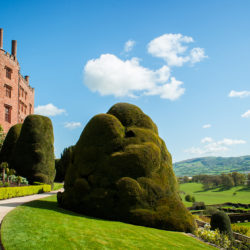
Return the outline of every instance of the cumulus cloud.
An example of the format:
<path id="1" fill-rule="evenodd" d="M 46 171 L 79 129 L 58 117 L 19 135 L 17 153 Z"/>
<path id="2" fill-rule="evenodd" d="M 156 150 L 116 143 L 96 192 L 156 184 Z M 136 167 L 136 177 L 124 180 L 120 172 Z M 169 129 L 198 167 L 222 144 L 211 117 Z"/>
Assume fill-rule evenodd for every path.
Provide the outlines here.
<path id="1" fill-rule="evenodd" d="M 60 109 L 55 106 L 51 103 L 50 103 L 46 105 L 40 105 L 36 107 L 35 107 L 34 111 L 36 115 L 37 114 L 47 116 L 53 116 L 60 115 L 64 113 L 65 113 L 67 112 L 63 109 Z"/>
<path id="2" fill-rule="evenodd" d="M 201 127 L 205 129 L 207 128 L 210 128 L 211 126 L 211 124 L 205 124 Z"/>
<path id="3" fill-rule="evenodd" d="M 183 82 L 178 80 L 171 75 L 171 66 L 181 66 L 187 62 L 194 64 L 206 57 L 204 49 L 200 48 L 194 48 L 188 51 L 188 47 L 184 45 L 194 41 L 192 37 L 184 36 L 180 34 L 165 34 L 152 40 L 148 45 L 148 52 L 153 56 L 165 59 L 166 63 L 161 67 L 157 69 L 152 69 L 142 66 L 139 59 L 135 57 L 124 61 L 113 54 L 103 54 L 98 58 L 89 60 L 84 67 L 84 83 L 92 92 L 97 92 L 101 95 L 113 95 L 116 97 L 137 97 L 143 95 L 158 95 L 162 98 L 171 100 L 175 100 L 184 94 Z M 134 40 L 128 40 L 125 44 L 124 51 L 126 53 L 132 50 L 135 44 Z"/>
<path id="4" fill-rule="evenodd" d="M 237 91 L 234 90 L 230 91 L 230 92 L 228 96 L 231 97 L 237 97 L 242 98 L 249 97 L 250 95 L 250 91 Z"/>
<path id="5" fill-rule="evenodd" d="M 203 59 L 207 57 L 205 54 L 205 50 L 203 48 L 199 48 L 199 47 L 197 48 L 193 48 L 190 52 L 190 61 L 193 65 L 194 64 L 201 61 Z"/>
<path id="6" fill-rule="evenodd" d="M 202 139 L 201 142 L 203 143 L 212 142 L 214 140 L 210 137 L 206 137 Z"/>
<path id="7" fill-rule="evenodd" d="M 190 51 L 188 51 L 188 47 L 183 44 L 188 44 L 194 42 L 193 38 L 188 36 L 184 36 L 181 34 L 165 34 L 152 40 L 148 45 L 148 52 L 152 55 L 156 57 L 161 58 L 165 60 L 168 66 L 181 66 L 185 63 L 190 62 L 193 64 L 199 62 L 203 59 L 207 57 L 203 48 L 194 48 Z"/>
<path id="8" fill-rule="evenodd" d="M 77 128 L 81 127 L 81 123 L 79 122 L 66 122 L 64 125 L 64 127 L 72 130 Z"/>
<path id="9" fill-rule="evenodd" d="M 240 144 L 244 144 L 247 142 L 243 140 L 236 140 L 225 138 L 222 140 L 217 142 L 218 145 L 227 145 L 227 146 Z"/>
<path id="10" fill-rule="evenodd" d="M 180 86 L 184 83 L 177 81 L 174 77 L 170 78 L 170 68 L 165 65 L 157 70 L 152 70 L 141 66 L 138 58 L 133 58 L 129 60 L 123 60 L 112 54 L 102 54 L 99 58 L 88 61 L 84 68 L 84 83 L 94 92 L 98 92 L 102 95 L 113 95 L 117 97 L 122 97 L 127 96 L 134 97 L 142 94 L 145 95 L 159 95 L 163 98 L 174 100 L 179 98 L 184 93 L 185 89 Z"/>
<path id="11" fill-rule="evenodd" d="M 184 151 L 187 153 L 199 155 L 211 154 L 215 153 L 228 151 L 230 148 L 228 147 L 235 145 L 244 144 L 247 142 L 244 140 L 237 140 L 226 138 L 222 139 L 224 140 L 217 141 L 213 141 L 213 139 L 209 137 L 206 137 L 201 140 L 201 142 L 206 145 L 199 147 L 192 147 Z"/>
<path id="12" fill-rule="evenodd" d="M 240 116 L 243 118 L 250 118 L 250 110 L 247 111 Z"/>
<path id="13" fill-rule="evenodd" d="M 135 45 L 137 43 L 133 40 L 129 40 L 125 43 L 124 47 L 124 51 L 127 53 L 131 51 Z"/>

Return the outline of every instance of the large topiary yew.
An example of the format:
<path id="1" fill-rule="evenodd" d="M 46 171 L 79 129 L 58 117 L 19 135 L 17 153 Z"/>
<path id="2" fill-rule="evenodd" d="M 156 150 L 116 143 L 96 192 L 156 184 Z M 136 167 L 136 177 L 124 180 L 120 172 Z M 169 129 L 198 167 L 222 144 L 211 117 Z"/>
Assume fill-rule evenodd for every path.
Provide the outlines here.
<path id="1" fill-rule="evenodd" d="M 169 230 L 192 232 L 195 228 L 195 223 L 192 216 L 184 206 L 178 194 L 177 183 L 172 166 L 172 160 L 164 142 L 159 136 L 157 127 L 149 116 L 145 115 L 138 107 L 127 103 L 118 103 L 112 107 L 106 114 L 100 114 L 93 117 L 85 127 L 74 149 L 70 164 L 67 170 L 65 181 L 65 192 L 58 194 L 58 202 L 60 206 L 72 210 L 88 215 L 107 219 L 118 220 L 135 224 Z"/>
<path id="2" fill-rule="evenodd" d="M 27 178 L 30 183 L 35 181 L 50 184 L 52 185 L 54 180 L 55 174 L 54 146 L 53 126 L 50 119 L 47 117 L 39 115 L 29 115 L 25 119 L 18 139 L 13 153 L 11 163 L 11 167 L 17 171 L 17 174 Z"/>

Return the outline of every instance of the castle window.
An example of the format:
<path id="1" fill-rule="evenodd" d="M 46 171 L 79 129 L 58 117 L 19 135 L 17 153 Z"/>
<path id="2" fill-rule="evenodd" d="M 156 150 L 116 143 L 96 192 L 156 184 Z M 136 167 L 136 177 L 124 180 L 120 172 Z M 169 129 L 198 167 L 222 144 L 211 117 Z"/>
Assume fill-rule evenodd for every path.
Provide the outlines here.
<path id="1" fill-rule="evenodd" d="M 11 97 L 11 93 L 12 87 L 8 85 L 5 84 L 4 87 L 5 85 L 5 93 L 6 97 L 12 98 Z"/>
<path id="2" fill-rule="evenodd" d="M 32 106 L 33 105 L 29 104 L 29 114 L 33 113 L 32 112 Z"/>
<path id="3" fill-rule="evenodd" d="M 25 101 L 27 97 L 27 92 L 25 90 Z"/>
<path id="4" fill-rule="evenodd" d="M 12 69 L 6 66 L 5 68 L 6 70 L 6 78 L 11 79 Z"/>
<path id="5" fill-rule="evenodd" d="M 5 121 L 11 123 L 11 106 L 7 105 L 5 105 Z"/>

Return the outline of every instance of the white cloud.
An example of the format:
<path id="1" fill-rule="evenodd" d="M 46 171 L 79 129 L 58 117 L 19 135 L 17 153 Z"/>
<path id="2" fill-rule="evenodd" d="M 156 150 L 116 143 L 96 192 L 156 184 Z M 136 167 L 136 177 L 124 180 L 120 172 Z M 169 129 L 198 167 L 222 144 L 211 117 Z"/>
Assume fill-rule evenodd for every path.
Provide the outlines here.
<path id="1" fill-rule="evenodd" d="M 241 117 L 246 118 L 250 118 L 250 110 L 247 111 L 241 115 Z"/>
<path id="2" fill-rule="evenodd" d="M 249 97 L 250 95 L 250 91 L 236 91 L 232 90 L 229 94 L 228 96 L 231 97 L 237 97 L 242 98 Z"/>
<path id="3" fill-rule="evenodd" d="M 205 54 L 205 50 L 203 48 L 199 48 L 199 47 L 197 48 L 193 48 L 190 53 L 190 61 L 193 65 L 194 64 L 201 61 L 203 59 L 208 57 Z"/>
<path id="4" fill-rule="evenodd" d="M 67 112 L 63 109 L 60 109 L 55 106 L 51 103 L 50 103 L 46 105 L 42 105 L 35 107 L 35 114 L 37 114 L 47 116 L 53 116 L 60 115 L 64 113 L 65 113 Z"/>
<path id="5" fill-rule="evenodd" d="M 129 40 L 125 43 L 124 47 L 124 51 L 127 53 L 131 51 L 135 45 L 137 43 L 133 40 Z"/>
<path id="6" fill-rule="evenodd" d="M 180 87 L 183 83 L 177 80 L 173 77 L 170 78 L 170 68 L 166 65 L 157 70 L 151 70 L 140 65 L 138 58 L 134 58 L 124 61 L 112 54 L 102 54 L 99 58 L 88 61 L 84 68 L 84 82 L 93 92 L 98 92 L 102 95 L 113 95 L 117 97 L 122 97 L 127 96 L 134 97 L 142 94 L 145 95 L 159 95 L 163 98 L 173 100 L 177 99 L 184 93 L 185 89 Z"/>
<path id="7" fill-rule="evenodd" d="M 239 144 L 244 144 L 247 142 L 243 140 L 236 140 L 225 138 L 222 140 L 217 142 L 218 145 L 227 145 L 227 146 Z"/>
<path id="8" fill-rule="evenodd" d="M 211 124 L 205 124 L 201 127 L 205 129 L 207 128 L 210 128 L 211 126 Z"/>
<path id="9" fill-rule="evenodd" d="M 206 137 L 202 139 L 201 142 L 202 143 L 212 142 L 214 140 L 210 137 Z"/>
<path id="10" fill-rule="evenodd" d="M 201 140 L 202 143 L 207 143 L 202 147 L 192 147 L 184 151 L 187 153 L 199 155 L 213 154 L 215 153 L 228 151 L 230 148 L 228 147 L 235 145 L 244 144 L 247 142 L 243 140 L 236 140 L 225 138 L 222 140 L 215 142 L 214 142 L 212 138 L 208 137 L 206 137 Z"/>
<path id="11" fill-rule="evenodd" d="M 66 122 L 64 125 L 64 127 L 72 130 L 73 129 L 77 129 L 75 128 L 81 127 L 81 123 L 79 122 Z"/>
<path id="12" fill-rule="evenodd" d="M 211 154 L 219 152 L 224 152 L 228 150 L 228 148 L 226 147 L 216 145 L 212 144 L 210 144 L 206 145 L 206 146 L 202 148 L 198 147 L 192 147 L 184 151 L 187 153 L 199 155 Z"/>
<path id="13" fill-rule="evenodd" d="M 127 60 L 123 60 L 112 54 L 103 54 L 99 57 L 88 61 L 84 68 L 84 83 L 92 92 L 97 92 L 101 95 L 113 95 L 116 97 L 137 97 L 141 95 L 158 95 L 162 98 L 171 100 L 175 100 L 184 94 L 185 90 L 182 86 L 183 82 L 176 79 L 175 77 L 171 76 L 171 66 L 181 66 L 188 61 L 192 64 L 199 62 L 206 56 L 203 48 L 194 48 L 190 50 L 184 45 L 194 41 L 192 37 L 184 36 L 181 34 L 165 34 L 152 40 L 148 45 L 148 52 L 154 56 L 165 59 L 167 64 L 158 69 L 150 69 L 142 66 L 139 59 L 135 57 Z M 128 52 L 132 50 L 135 44 L 134 40 L 129 40 L 125 43 L 124 52 Z"/>
<path id="14" fill-rule="evenodd" d="M 203 48 L 194 48 L 190 51 L 188 53 L 188 47 L 182 44 L 186 44 L 194 42 L 193 38 L 188 36 L 184 36 L 181 34 L 165 34 L 163 35 L 158 37 L 152 40 L 148 45 L 148 52 L 152 55 L 156 57 L 163 58 L 169 66 L 181 66 L 185 63 L 187 62 L 191 62 L 193 64 L 199 62 L 203 59 L 207 57 Z"/>

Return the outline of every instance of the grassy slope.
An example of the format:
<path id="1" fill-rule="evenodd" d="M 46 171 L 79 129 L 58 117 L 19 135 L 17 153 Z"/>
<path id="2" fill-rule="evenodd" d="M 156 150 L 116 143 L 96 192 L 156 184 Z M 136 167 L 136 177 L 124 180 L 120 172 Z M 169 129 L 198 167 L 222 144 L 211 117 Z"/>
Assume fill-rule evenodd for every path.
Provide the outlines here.
<path id="1" fill-rule="evenodd" d="M 180 185 L 180 190 L 185 192 L 186 194 L 190 194 L 194 196 L 196 200 L 197 201 L 201 201 L 206 202 L 204 203 L 208 205 L 211 204 L 219 204 L 227 202 L 240 203 L 250 203 L 250 189 L 243 189 L 246 188 L 242 186 L 236 187 L 234 187 L 228 190 L 221 191 L 220 188 L 218 188 L 206 191 L 203 191 L 202 186 L 202 184 L 198 183 L 186 183 Z M 191 206 L 193 202 L 186 202 L 184 198 L 185 196 L 184 194 L 180 194 L 186 206 Z M 236 192 L 236 196 L 232 194 Z"/>
<path id="2" fill-rule="evenodd" d="M 233 157 L 208 157 L 196 158 L 178 162 L 173 165 L 176 176 L 192 176 L 200 174 L 210 174 L 214 175 L 222 173 L 227 173 L 235 171 L 237 172 L 246 173 L 250 171 L 250 156 L 248 155 L 249 156 Z"/>
<path id="3" fill-rule="evenodd" d="M 6 216 L 3 222 L 1 231 L 3 244 L 6 250 L 23 249 L 86 249 L 179 249 L 213 249 L 213 248 L 191 237 L 187 236 L 182 233 L 166 231 L 132 225 L 124 223 L 91 218 L 67 211 L 57 207 L 55 195 L 44 199 L 28 203 L 15 209 Z"/>
<path id="4" fill-rule="evenodd" d="M 62 188 L 63 188 L 64 184 L 62 183 L 55 182 L 54 185 L 53 190 L 58 190 Z"/>

